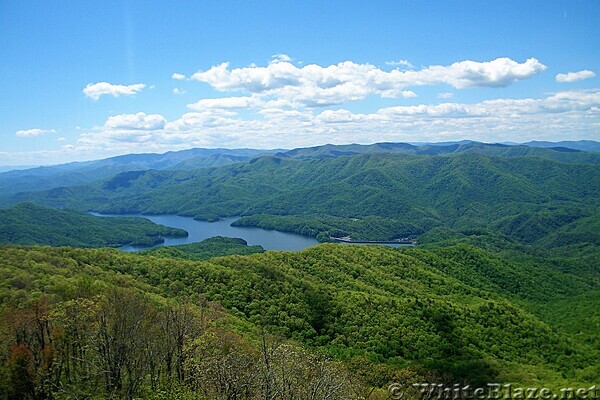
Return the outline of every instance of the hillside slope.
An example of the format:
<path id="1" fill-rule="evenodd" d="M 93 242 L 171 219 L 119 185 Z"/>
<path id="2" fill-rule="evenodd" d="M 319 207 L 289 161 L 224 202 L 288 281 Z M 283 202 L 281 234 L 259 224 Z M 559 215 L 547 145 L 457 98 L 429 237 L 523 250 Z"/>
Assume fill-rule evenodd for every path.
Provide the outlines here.
<path id="1" fill-rule="evenodd" d="M 65 210 L 58 210 L 29 203 L 22 203 L 8 209 L 0 209 L 0 243 L 5 244 L 67 246 L 90 247 L 116 247 L 124 245 L 148 246 L 164 242 L 163 236 L 169 236 L 178 237 L 187 236 L 187 231 L 156 224 L 146 219 L 126 217 L 110 218 L 99 217 L 80 212 Z"/>
<path id="2" fill-rule="evenodd" d="M 239 238 L 217 237 L 219 236 L 206 239 L 200 242 L 173 246 L 165 246 L 157 247 L 141 251 L 140 255 L 149 255 L 159 257 L 175 258 L 189 260 L 206 260 L 211 258 L 232 255 L 244 255 L 257 253 L 261 253 L 265 251 L 261 246 L 257 245 L 249 246 L 244 239 Z"/>
<path id="3" fill-rule="evenodd" d="M 12 198 L 13 202 L 28 200 L 47 205 L 111 213 L 164 213 L 186 215 L 202 219 L 237 215 L 254 216 L 250 219 L 242 219 L 237 223 L 304 233 L 323 238 L 342 235 L 365 240 L 386 240 L 413 235 L 419 235 L 435 227 L 444 226 L 457 230 L 480 228 L 492 228 L 517 241 L 534 244 L 538 242 L 550 245 L 557 240 L 547 237 L 560 229 L 566 229 L 575 237 L 579 229 L 590 231 L 586 218 L 596 218 L 600 202 L 600 165 L 565 163 L 537 157 L 494 157 L 470 153 L 461 153 L 456 155 L 418 156 L 386 154 L 371 154 L 331 158 L 301 160 L 277 157 L 260 157 L 248 163 L 191 171 L 152 171 L 121 174 L 103 182 L 85 187 L 58 188 L 43 192 L 22 194 Z M 600 243 L 600 233 L 585 236 L 590 243 Z"/>
<path id="4" fill-rule="evenodd" d="M 411 155 L 436 155 L 470 153 L 492 156 L 513 157 L 541 157 L 563 162 L 599 164 L 600 156 L 584 150 L 570 149 L 568 141 L 563 148 L 560 143 L 551 146 L 549 141 L 547 146 L 537 146 L 529 144 L 521 145 L 494 144 L 469 141 L 453 143 L 436 143 L 415 145 L 406 143 L 389 143 L 385 142 L 368 145 L 351 144 L 347 145 L 326 145 L 295 149 L 284 152 L 276 153 L 277 156 L 302 159 L 317 158 L 334 158 L 342 156 L 350 156 L 362 154 L 375 154 L 379 153 Z"/>
<path id="5" fill-rule="evenodd" d="M 203 262 L 193 262 L 106 250 L 2 247 L 0 260 L 3 280 L 1 296 L 4 304 L 27 294 L 29 289 L 18 282 L 33 281 L 41 283 L 37 290 L 60 295 L 63 289 L 52 280 L 27 278 L 32 274 L 64 275 L 76 283 L 90 274 L 96 279 L 116 279 L 169 298 L 193 298 L 197 296 L 221 303 L 237 318 L 324 351 L 331 356 L 349 363 L 364 360 L 398 371 L 419 371 L 474 384 L 489 382 L 552 383 L 591 383 L 600 377 L 597 362 L 597 350 L 580 338 L 571 338 L 489 286 L 484 289 L 472 286 L 451 277 L 440 266 L 474 258 L 480 267 L 473 271 L 485 271 L 490 263 L 501 268 L 494 256 L 468 247 L 457 247 L 450 253 L 431 253 L 431 261 L 421 250 L 418 254 L 377 246 L 349 246 L 325 244 L 298 252 L 269 252 L 247 256 L 231 256 Z M 597 297 L 598 290 L 578 283 L 575 289 Z M 508 282 L 499 278 L 499 286 Z M 550 287 L 558 282 L 549 282 Z"/>
<path id="6" fill-rule="evenodd" d="M 131 171 L 145 171 L 153 169 L 160 170 L 168 169 L 177 170 L 185 170 L 226 165 L 238 162 L 247 161 L 262 154 L 269 154 L 276 151 L 245 149 L 208 149 L 196 148 L 187 150 L 167 152 L 163 154 L 148 153 L 144 154 L 130 154 L 103 159 L 83 162 L 79 162 L 9 171 L 0 173 L 0 192 L 4 195 L 69 186 L 88 184 L 102 179 L 106 179 L 120 173 Z"/>

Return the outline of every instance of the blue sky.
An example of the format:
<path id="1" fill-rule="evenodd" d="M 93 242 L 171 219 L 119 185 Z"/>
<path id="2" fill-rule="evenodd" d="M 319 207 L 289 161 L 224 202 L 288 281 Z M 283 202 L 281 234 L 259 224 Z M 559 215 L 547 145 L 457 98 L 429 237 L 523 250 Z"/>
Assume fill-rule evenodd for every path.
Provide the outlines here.
<path id="1" fill-rule="evenodd" d="M 0 165 L 36 165 L 91 159 L 134 152 L 160 152 L 195 147 L 225 147 L 286 148 L 332 143 L 371 143 L 379 141 L 440 141 L 470 139 L 490 142 L 503 141 L 600 139 L 600 2 L 596 1 L 229 1 L 150 2 L 134 1 L 20 1 L 0 0 L 0 111 Z"/>

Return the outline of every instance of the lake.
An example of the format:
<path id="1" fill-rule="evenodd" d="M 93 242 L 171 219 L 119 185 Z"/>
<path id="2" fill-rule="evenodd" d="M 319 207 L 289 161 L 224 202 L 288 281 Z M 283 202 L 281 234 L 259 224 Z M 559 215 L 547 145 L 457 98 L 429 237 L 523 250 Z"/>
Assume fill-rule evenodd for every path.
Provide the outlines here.
<path id="1" fill-rule="evenodd" d="M 157 246 L 169 246 L 199 242 L 212 237 L 219 236 L 244 239 L 250 245 L 259 245 L 268 250 L 282 250 L 297 251 L 320 243 L 315 238 L 296 234 L 251 227 L 241 227 L 229 226 L 239 217 L 225 218 L 215 222 L 200 221 L 193 218 L 173 215 L 154 215 L 126 214 L 120 215 L 91 213 L 96 216 L 109 217 L 121 216 L 146 218 L 155 223 L 171 227 L 183 229 L 189 233 L 188 237 L 178 238 L 164 238 L 164 243 Z M 144 247 L 123 246 L 118 249 L 130 252 L 141 251 Z"/>
<path id="2" fill-rule="evenodd" d="M 140 217 L 145 218 L 157 224 L 183 229 L 189 233 L 188 237 L 178 238 L 165 237 L 163 243 L 156 246 L 169 246 L 199 242 L 212 237 L 219 236 L 244 239 L 250 245 L 260 245 L 266 250 L 297 251 L 320 243 L 313 237 L 253 227 L 237 227 L 230 225 L 240 217 L 224 218 L 215 222 L 200 221 L 189 217 L 173 215 L 114 214 L 106 214 L 90 213 L 97 216 L 106 217 Z M 148 247 L 138 247 L 126 245 L 118 248 L 128 252 L 134 252 L 142 250 Z M 411 246 L 405 244 L 384 244 L 387 246 L 396 247 Z M 363 243 L 342 243 L 349 245 L 366 245 Z"/>

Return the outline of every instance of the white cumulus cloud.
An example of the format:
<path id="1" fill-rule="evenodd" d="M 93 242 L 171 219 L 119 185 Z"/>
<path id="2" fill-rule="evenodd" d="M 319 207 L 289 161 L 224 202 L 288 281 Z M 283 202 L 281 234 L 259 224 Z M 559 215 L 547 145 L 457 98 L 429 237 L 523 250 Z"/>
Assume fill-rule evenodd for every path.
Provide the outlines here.
<path id="1" fill-rule="evenodd" d="M 141 83 L 137 84 L 127 85 L 117 85 L 106 82 L 100 82 L 96 83 L 91 83 L 86 86 L 82 92 L 88 97 L 94 100 L 98 100 L 101 96 L 106 95 L 110 95 L 114 97 L 117 97 L 122 95 L 126 96 L 133 95 L 146 87 L 146 85 Z"/>
<path id="2" fill-rule="evenodd" d="M 576 72 L 561 73 L 556 75 L 556 81 L 562 83 L 569 83 L 583 80 L 592 78 L 596 76 L 595 72 L 588 70 L 584 70 Z"/>
<path id="3" fill-rule="evenodd" d="M 272 63 L 283 62 L 291 62 L 292 60 L 288 55 L 279 53 L 281 54 L 276 54 L 272 56 Z"/>
<path id="4" fill-rule="evenodd" d="M 398 106 L 379 109 L 378 114 L 398 116 L 431 116 L 443 118 L 474 117 L 512 118 L 516 116 L 554 114 L 580 112 L 598 114 L 600 103 L 600 90 L 576 90 L 559 92 L 542 99 L 499 99 L 487 100 L 474 104 L 452 103 L 445 103 L 437 105 Z"/>
<path id="5" fill-rule="evenodd" d="M 183 80 L 185 79 L 185 75 L 178 73 L 173 73 L 172 75 L 172 79 L 179 80 Z"/>
<path id="6" fill-rule="evenodd" d="M 385 98 L 409 98 L 417 95 L 407 88 L 426 85 L 448 84 L 456 88 L 479 87 L 500 87 L 507 86 L 519 80 L 530 78 L 547 68 L 536 59 L 531 58 L 522 63 L 506 58 L 499 58 L 488 62 L 462 61 L 446 66 L 432 66 L 418 70 L 403 71 L 396 69 L 388 72 L 369 64 L 358 64 L 351 61 L 347 61 L 325 67 L 314 64 L 298 67 L 285 60 L 273 62 L 266 66 L 253 66 L 241 68 L 230 68 L 229 63 L 223 63 L 193 74 L 190 79 L 204 82 L 221 92 L 239 92 L 258 96 L 285 99 L 293 103 L 311 107 L 319 107 L 340 104 L 350 101 L 361 100 L 370 95 L 378 95 Z"/>
<path id="7" fill-rule="evenodd" d="M 20 130 L 16 131 L 16 136 L 23 137 L 34 137 L 43 135 L 51 133 L 56 133 L 57 131 L 53 129 L 36 129 L 38 128 L 34 129 Z"/>
<path id="8" fill-rule="evenodd" d="M 109 117 L 105 123 L 104 127 L 113 130 L 158 130 L 164 128 L 166 120 L 162 115 L 156 114 L 146 114 L 142 112 L 135 114 L 123 114 Z"/>
<path id="9" fill-rule="evenodd" d="M 129 114 L 111 117 L 103 125 L 81 135 L 76 145 L 76 150 L 82 152 L 100 149 L 116 152 L 164 151 L 194 147 L 221 147 L 288 148 L 318 145 L 325 143 L 371 143 L 375 141 L 439 141 L 469 139 L 494 142 L 503 141 L 552 140 L 583 137 L 600 138 L 600 89 L 557 92 L 540 98 L 524 98 L 520 99 L 502 98 L 472 103 L 447 102 L 440 104 L 423 104 L 387 107 L 368 113 L 359 113 L 344 109 L 291 109 L 266 102 L 258 107 L 250 106 L 256 99 L 249 97 L 215 99 L 201 104 L 196 111 L 186 113 L 176 119 L 167 121 L 161 115 Z M 249 117 L 235 111 L 246 104 L 256 113 Z"/>
<path id="10" fill-rule="evenodd" d="M 213 109 L 225 109 L 246 108 L 255 107 L 263 104 L 263 102 L 257 98 L 253 97 L 228 97 L 226 98 L 217 98 L 203 99 L 195 103 L 188 105 L 188 108 L 196 110 Z"/>
<path id="11" fill-rule="evenodd" d="M 395 67 L 401 67 L 409 69 L 413 69 L 414 68 L 413 64 L 406 60 L 399 60 L 397 61 L 388 61 L 384 64 Z"/>

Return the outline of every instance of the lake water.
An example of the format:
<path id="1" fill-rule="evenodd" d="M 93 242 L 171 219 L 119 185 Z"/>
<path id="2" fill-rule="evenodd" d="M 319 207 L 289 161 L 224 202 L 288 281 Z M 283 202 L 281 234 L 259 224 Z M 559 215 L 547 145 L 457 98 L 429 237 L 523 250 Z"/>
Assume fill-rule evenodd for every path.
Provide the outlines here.
<path id="1" fill-rule="evenodd" d="M 320 243 L 315 238 L 302 235 L 252 227 L 237 227 L 230 225 L 240 217 L 224 218 L 215 222 L 200 221 L 193 218 L 173 215 L 155 215 L 125 214 L 119 215 L 90 213 L 97 216 L 108 217 L 122 216 L 146 218 L 155 223 L 171 227 L 183 229 L 189 233 L 188 237 L 178 238 L 171 238 L 165 237 L 163 243 L 156 246 L 169 246 L 199 242 L 212 237 L 219 236 L 244 239 L 250 245 L 261 245 L 265 250 L 297 251 Z M 127 245 L 118 248 L 125 251 L 134 252 L 142 250 L 148 247 L 136 247 Z M 412 246 L 405 244 L 385 244 L 386 246 L 395 247 Z M 341 243 L 348 245 L 366 245 L 363 243 L 359 244 L 347 243 Z"/>
<path id="2" fill-rule="evenodd" d="M 111 215 L 92 213 L 93 215 L 107 217 L 122 216 L 146 218 L 155 223 L 171 227 L 183 229 L 189 233 L 189 237 L 177 238 L 164 237 L 164 243 L 157 246 L 169 246 L 199 242 L 212 237 L 219 236 L 245 239 L 249 245 L 259 245 L 268 250 L 281 250 L 297 251 L 318 244 L 317 240 L 309 236 L 251 227 L 239 227 L 229 226 L 239 217 L 225 218 L 215 222 L 210 222 L 195 220 L 191 217 L 187 217 L 172 215 L 142 215 L 138 214 L 116 215 Z M 121 250 L 132 252 L 144 249 L 143 247 L 123 246 Z"/>

